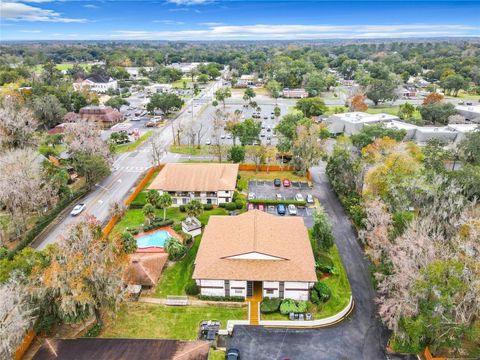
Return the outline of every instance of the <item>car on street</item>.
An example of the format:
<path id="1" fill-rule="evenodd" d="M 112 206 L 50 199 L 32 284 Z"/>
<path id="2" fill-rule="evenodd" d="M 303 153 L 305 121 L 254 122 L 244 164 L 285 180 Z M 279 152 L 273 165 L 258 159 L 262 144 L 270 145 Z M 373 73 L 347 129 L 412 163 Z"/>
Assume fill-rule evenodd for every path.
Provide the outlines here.
<path id="1" fill-rule="evenodd" d="M 240 358 L 240 354 L 238 349 L 232 348 L 227 351 L 227 354 L 226 359 L 229 360 L 239 360 Z"/>
<path id="2" fill-rule="evenodd" d="M 295 196 L 295 200 L 298 201 L 303 201 L 304 199 L 302 195 L 303 194 L 297 193 Z"/>
<path id="3" fill-rule="evenodd" d="M 310 194 L 309 193 L 306 197 L 306 202 L 310 204 L 314 203 L 314 200 L 312 195 Z"/>
<path id="4" fill-rule="evenodd" d="M 274 186 L 276 187 L 280 187 L 281 185 L 281 180 L 279 178 L 275 178 L 277 179 L 274 179 Z"/>
<path id="5" fill-rule="evenodd" d="M 284 179 L 283 182 L 283 186 L 286 187 L 290 187 L 291 185 L 291 183 L 289 179 Z"/>
<path id="6" fill-rule="evenodd" d="M 297 209 L 295 205 L 291 204 L 290 205 L 289 203 L 288 208 L 289 215 L 293 215 L 291 216 L 297 215 Z"/>
<path id="7" fill-rule="evenodd" d="M 267 132 L 270 132 L 271 130 L 271 128 L 269 126 L 267 129 Z"/>
<path id="8" fill-rule="evenodd" d="M 266 135 L 266 134 L 262 132 L 260 136 L 263 137 L 267 136 Z"/>
<path id="9" fill-rule="evenodd" d="M 248 194 L 248 200 L 254 200 L 255 198 L 255 193 L 251 192 Z"/>
<path id="10" fill-rule="evenodd" d="M 207 145 L 211 145 L 211 143 L 210 139 L 207 139 L 205 143 Z"/>
<path id="11" fill-rule="evenodd" d="M 278 204 L 277 207 L 277 213 L 282 216 L 286 214 L 286 208 L 284 204 Z"/>
<path id="12" fill-rule="evenodd" d="M 226 137 L 228 139 L 232 139 L 232 137 L 229 133 Z"/>
<path id="13" fill-rule="evenodd" d="M 255 205 L 251 203 L 249 203 L 247 209 L 248 211 L 253 210 L 255 209 Z"/>
<path id="14" fill-rule="evenodd" d="M 80 203 L 76 205 L 75 206 L 72 210 L 70 214 L 73 216 L 77 216 L 78 215 L 85 209 L 86 205 L 84 203 Z"/>
<path id="15" fill-rule="evenodd" d="M 265 211 L 265 208 L 263 204 L 258 204 L 257 207 L 257 209 L 261 211 Z"/>
<path id="16" fill-rule="evenodd" d="M 274 115 L 270 115 L 272 116 L 269 118 L 274 119 L 275 118 Z"/>
<path id="17" fill-rule="evenodd" d="M 267 119 L 268 119 L 268 116 L 266 115 L 262 118 Z"/>
<path id="18" fill-rule="evenodd" d="M 224 135 L 223 133 L 221 136 L 221 139 L 225 139 L 226 137 L 225 133 Z"/>

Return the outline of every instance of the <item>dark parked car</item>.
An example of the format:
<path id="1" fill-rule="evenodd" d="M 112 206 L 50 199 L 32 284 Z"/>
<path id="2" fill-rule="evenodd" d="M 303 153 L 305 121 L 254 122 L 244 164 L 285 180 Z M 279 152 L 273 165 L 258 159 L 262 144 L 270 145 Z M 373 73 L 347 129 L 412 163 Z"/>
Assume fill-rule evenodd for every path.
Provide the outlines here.
<path id="1" fill-rule="evenodd" d="M 232 348 L 227 351 L 227 355 L 226 359 L 229 360 L 239 360 L 240 358 L 239 350 L 237 349 Z"/>
<path id="2" fill-rule="evenodd" d="M 286 208 L 284 204 L 278 204 L 277 207 L 277 213 L 282 216 L 286 214 Z"/>
<path id="3" fill-rule="evenodd" d="M 274 180 L 274 186 L 276 187 L 280 187 L 281 185 L 281 180 L 277 178 L 275 179 Z"/>

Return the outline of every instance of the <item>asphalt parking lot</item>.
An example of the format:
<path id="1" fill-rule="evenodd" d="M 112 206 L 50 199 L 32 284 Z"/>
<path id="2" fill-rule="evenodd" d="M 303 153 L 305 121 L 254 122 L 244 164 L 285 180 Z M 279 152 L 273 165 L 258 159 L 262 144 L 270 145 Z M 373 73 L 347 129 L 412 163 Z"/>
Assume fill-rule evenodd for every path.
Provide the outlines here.
<path id="1" fill-rule="evenodd" d="M 279 187 L 275 187 L 272 180 L 249 180 L 248 193 L 255 193 L 255 199 L 277 200 L 277 194 L 281 195 L 281 199 L 286 200 L 295 200 L 295 195 L 299 193 L 306 199 L 307 194 L 311 193 L 310 189 L 307 182 L 291 182 L 291 187 L 284 187 L 283 184 Z M 313 216 L 314 212 L 313 208 L 304 207 L 297 207 L 297 216 L 302 216 L 304 219 L 305 225 L 309 228 L 313 226 Z M 266 206 L 264 211 L 278 216 L 275 206 Z"/>

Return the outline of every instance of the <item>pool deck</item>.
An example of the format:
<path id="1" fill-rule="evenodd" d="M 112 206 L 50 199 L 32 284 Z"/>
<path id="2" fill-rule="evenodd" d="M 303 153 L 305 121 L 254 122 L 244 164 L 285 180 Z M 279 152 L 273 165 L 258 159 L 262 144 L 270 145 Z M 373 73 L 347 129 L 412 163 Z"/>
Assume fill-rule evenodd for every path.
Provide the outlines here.
<path id="1" fill-rule="evenodd" d="M 170 236 L 175 238 L 183 242 L 183 238 L 172 229 L 173 228 L 167 227 L 162 227 L 157 229 L 156 229 L 146 232 L 142 232 L 134 236 L 135 240 L 136 239 L 142 236 L 151 234 L 160 231 L 164 231 L 168 232 Z M 164 253 L 166 252 L 163 247 L 150 246 L 152 247 L 148 247 L 138 248 L 136 252 L 137 253 Z"/>

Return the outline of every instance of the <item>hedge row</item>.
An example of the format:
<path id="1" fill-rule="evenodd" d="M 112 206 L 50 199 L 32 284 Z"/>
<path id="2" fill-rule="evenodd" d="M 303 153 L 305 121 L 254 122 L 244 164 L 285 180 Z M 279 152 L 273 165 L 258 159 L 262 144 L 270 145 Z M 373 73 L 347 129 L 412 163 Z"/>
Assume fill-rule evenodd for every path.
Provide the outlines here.
<path id="1" fill-rule="evenodd" d="M 142 209 L 144 207 L 145 203 L 140 202 L 136 201 L 132 201 L 129 206 L 130 209 Z"/>
<path id="2" fill-rule="evenodd" d="M 61 199 L 53 209 L 45 215 L 39 218 L 33 228 L 26 233 L 22 240 L 18 243 L 16 247 L 9 252 L 8 257 L 11 261 L 16 253 L 29 245 L 60 213 L 74 201 L 87 193 L 87 188 L 81 188 L 81 189 L 73 193 L 68 197 Z"/>
<path id="3" fill-rule="evenodd" d="M 210 301 L 217 301 L 236 302 L 244 302 L 245 300 L 245 298 L 240 296 L 215 296 L 199 295 L 198 298 L 199 300 Z"/>
<path id="4" fill-rule="evenodd" d="M 249 203 L 255 204 L 274 205 L 282 204 L 287 205 L 291 204 L 299 206 L 306 206 L 306 201 L 288 200 L 277 200 L 259 199 L 252 199 L 254 200 L 249 200 Z"/>

